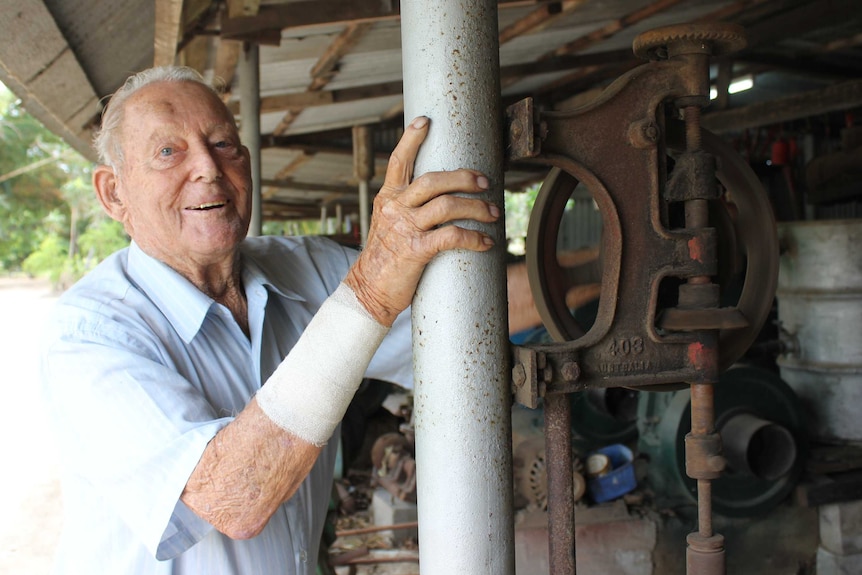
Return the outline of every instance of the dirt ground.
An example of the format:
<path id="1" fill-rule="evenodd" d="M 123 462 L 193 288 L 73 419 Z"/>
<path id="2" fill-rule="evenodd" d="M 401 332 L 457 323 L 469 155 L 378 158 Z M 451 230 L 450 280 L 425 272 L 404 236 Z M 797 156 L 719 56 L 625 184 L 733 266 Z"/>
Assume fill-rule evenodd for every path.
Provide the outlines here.
<path id="1" fill-rule="evenodd" d="M 50 434 L 38 387 L 37 358 L 38 335 L 45 317 L 56 299 L 47 282 L 22 278 L 1 277 L 0 282 L 0 363 L 4 371 L 0 383 L 4 408 L 0 423 L 0 458 L 4 463 L 0 477 L 0 573 L 38 575 L 50 572 L 62 520 L 62 506 L 56 466 L 56 454 Z"/>

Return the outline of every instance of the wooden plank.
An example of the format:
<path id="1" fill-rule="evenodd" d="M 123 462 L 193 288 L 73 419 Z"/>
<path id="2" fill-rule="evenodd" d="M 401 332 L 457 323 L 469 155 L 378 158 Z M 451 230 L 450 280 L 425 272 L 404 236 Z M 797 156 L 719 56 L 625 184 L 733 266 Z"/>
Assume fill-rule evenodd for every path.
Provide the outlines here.
<path id="1" fill-rule="evenodd" d="M 227 6 L 228 10 L 227 15 L 230 18 L 245 17 L 254 16 L 258 14 L 260 6 L 260 0 L 227 0 Z"/>
<path id="2" fill-rule="evenodd" d="M 260 184 L 265 186 L 288 189 L 296 189 L 317 192 L 336 193 L 357 195 L 356 187 L 349 185 L 338 185 L 296 181 L 292 179 L 263 179 Z"/>
<path id="3" fill-rule="evenodd" d="M 852 80 L 821 89 L 749 105 L 744 107 L 704 114 L 702 118 L 702 127 L 719 134 L 790 121 L 832 112 L 848 110 L 862 105 L 862 80 Z"/>
<path id="4" fill-rule="evenodd" d="M 97 117 L 101 109 L 99 100 L 88 78 L 50 13 L 42 2 L 18 2 L 14 0 L 0 0 L 0 13 L 5 14 L 0 23 L 0 80 L 21 99 L 25 109 L 84 156 L 95 160 L 92 146 L 92 120 Z"/>
<path id="5" fill-rule="evenodd" d="M 301 0 L 296 2 L 260 6 L 258 13 L 254 16 L 240 17 L 229 16 L 222 24 L 221 35 L 226 38 L 245 40 L 258 40 L 263 36 L 271 39 L 273 30 L 279 32 L 286 28 L 296 29 L 310 26 L 396 20 L 400 18 L 400 9 L 399 2 L 395 0 Z M 500 9 L 546 4 L 549 0 L 500 0 L 498 4 Z"/>
<path id="6" fill-rule="evenodd" d="M 263 30 L 282 30 L 288 28 L 292 29 L 325 24 L 343 24 L 376 21 L 399 18 L 400 14 L 396 3 L 385 3 L 378 0 L 306 0 L 285 4 L 261 6 L 257 15 L 249 17 L 228 18 L 222 23 L 221 34 L 226 38 L 254 40 Z"/>
<path id="7" fill-rule="evenodd" d="M 556 56 L 579 52 L 609 38 L 622 31 L 678 4 L 683 0 L 659 0 L 624 16 L 592 32 L 574 40 L 554 50 L 552 54 Z"/>
<path id="8" fill-rule="evenodd" d="M 223 93 L 226 98 L 229 95 L 237 67 L 242 46 L 241 42 L 219 38 L 216 53 L 216 57 L 214 67 L 214 78 L 223 88 Z"/>
<path id="9" fill-rule="evenodd" d="M 342 32 L 336 37 L 313 67 L 310 73 L 313 81 L 309 88 L 310 91 L 320 90 L 330 80 L 340 61 L 345 54 L 349 52 L 370 28 L 372 24 L 368 22 L 348 24 Z"/>
<path id="10" fill-rule="evenodd" d="M 203 74 L 206 69 L 208 61 L 208 55 L 210 43 L 210 37 L 206 36 L 195 36 L 182 50 L 180 54 L 180 58 L 183 65 L 190 67 Z"/>
<path id="11" fill-rule="evenodd" d="M 40 102 L 60 121 L 65 123 L 95 98 L 95 93 L 84 74 L 71 50 L 66 50 L 40 74 L 29 83 L 29 89 L 35 94 L 39 94 Z"/>
<path id="12" fill-rule="evenodd" d="M 154 66 L 161 66 L 172 65 L 175 61 L 177 47 L 181 37 L 180 30 L 183 6 L 183 0 L 155 0 L 155 27 L 154 50 Z"/>
<path id="13" fill-rule="evenodd" d="M 562 17 L 567 15 L 584 4 L 587 0 L 567 0 L 562 2 L 553 2 L 541 5 L 529 14 L 506 27 L 499 35 L 499 44 L 503 44 L 521 35 L 538 32 L 546 28 Z"/>
<path id="14" fill-rule="evenodd" d="M 323 92 L 303 92 L 263 98 L 261 100 L 261 113 L 268 113 L 293 109 L 301 109 L 307 107 L 324 105 L 334 103 L 334 92 L 328 91 Z"/>
<path id="15" fill-rule="evenodd" d="M 0 0 L 0 39 L 0 66 L 4 67 L 6 74 L 16 77 L 20 83 L 25 84 L 33 79 L 69 48 L 67 42 L 50 13 L 42 2 L 22 2 L 15 0 Z"/>

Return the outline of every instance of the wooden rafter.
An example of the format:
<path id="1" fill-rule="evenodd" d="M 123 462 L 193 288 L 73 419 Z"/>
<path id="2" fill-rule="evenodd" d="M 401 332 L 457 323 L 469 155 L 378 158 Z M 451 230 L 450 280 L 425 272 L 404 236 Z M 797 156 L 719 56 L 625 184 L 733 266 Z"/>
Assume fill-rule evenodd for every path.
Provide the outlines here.
<path id="1" fill-rule="evenodd" d="M 293 188 L 309 191 L 331 193 L 356 195 L 355 186 L 345 184 L 339 185 L 314 183 L 302 181 L 302 182 L 288 178 L 279 180 L 275 179 L 266 179 L 262 180 L 262 185 L 271 187 L 288 189 Z"/>
<path id="2" fill-rule="evenodd" d="M 683 0 L 660 0 L 626 15 L 590 33 L 576 39 L 564 45 L 549 53 L 547 57 L 558 56 L 580 52 L 603 41 L 644 20 L 679 4 Z"/>
<path id="3" fill-rule="evenodd" d="M 372 24 L 367 22 L 349 23 L 342 33 L 328 46 L 326 51 L 319 59 L 311 71 L 312 82 L 307 90 L 312 92 L 321 90 L 331 79 L 344 55 L 349 52 L 369 29 Z"/>
<path id="4" fill-rule="evenodd" d="M 499 33 L 499 44 L 503 44 L 515 38 L 525 34 L 538 32 L 546 28 L 555 21 L 583 5 L 588 0 L 565 0 L 561 2 L 553 2 L 541 5 L 526 16 L 511 24 Z"/>
<path id="5" fill-rule="evenodd" d="M 242 46 L 241 42 L 219 38 L 216 53 L 214 68 L 214 77 L 223 87 L 223 100 L 229 99 L 231 86 L 236 72 Z"/>
<path id="6" fill-rule="evenodd" d="M 327 94 L 321 91 L 331 80 L 336 69 L 343 56 L 351 50 L 372 25 L 368 22 L 349 23 L 344 29 L 330 44 L 311 70 L 311 81 L 305 92 L 306 95 L 315 94 Z M 291 124 L 301 113 L 306 106 L 300 106 L 295 103 L 289 106 L 287 112 L 274 131 L 275 135 L 283 135 L 288 131 Z"/>
<path id="7" fill-rule="evenodd" d="M 229 18 L 250 17 L 256 16 L 258 14 L 260 6 L 260 0 L 227 0 L 227 15 Z"/>
<path id="8" fill-rule="evenodd" d="M 705 114 L 702 118 L 702 126 L 717 133 L 726 133 L 756 127 L 775 124 L 837 111 L 842 111 L 862 106 L 862 80 L 853 80 L 821 89 L 754 104 L 742 107 Z"/>
<path id="9" fill-rule="evenodd" d="M 303 92 L 261 98 L 261 113 L 269 113 L 325 105 L 355 101 L 375 97 L 382 97 L 401 94 L 403 89 L 402 81 L 395 81 L 341 89 L 312 92 Z M 615 50 L 608 52 L 597 52 L 579 55 L 570 55 L 545 59 L 540 62 L 502 66 L 500 72 L 502 79 L 519 78 L 531 75 L 563 71 L 605 64 L 618 64 L 627 60 L 635 61 L 631 50 Z M 231 110 L 236 114 L 239 110 L 236 102 L 230 104 Z"/>
<path id="10" fill-rule="evenodd" d="M 171 65 L 175 61 L 177 49 L 181 36 L 180 32 L 183 8 L 183 0 L 156 0 L 155 7 L 154 65 L 159 66 Z"/>
<path id="11" fill-rule="evenodd" d="M 273 4 L 260 6 L 258 13 L 252 16 L 234 17 L 233 15 L 222 24 L 222 36 L 226 38 L 253 41 L 268 41 L 272 39 L 274 31 L 279 33 L 286 28 L 294 29 L 312 26 L 396 20 L 400 18 L 400 8 L 398 0 L 302 0 L 281 4 Z M 562 0 L 562 2 L 549 2 L 545 0 L 498 0 L 499 9 L 516 8 L 533 5 L 538 6 L 549 4 L 566 4 L 574 0 Z"/>
<path id="12" fill-rule="evenodd" d="M 312 159 L 315 154 L 301 152 L 290 162 L 279 170 L 275 177 L 275 181 L 284 181 L 289 179 L 297 169 Z M 267 187 L 262 194 L 263 198 L 268 198 L 272 196 L 276 193 L 276 187 Z"/>
<path id="13" fill-rule="evenodd" d="M 346 24 L 362 22 L 370 22 L 400 18 L 400 13 L 396 3 L 376 0 L 306 0 L 284 4 L 261 6 L 257 15 L 251 17 L 229 18 L 222 24 L 222 37 L 247 40 L 256 40 L 265 31 L 299 28 L 324 24 Z"/>

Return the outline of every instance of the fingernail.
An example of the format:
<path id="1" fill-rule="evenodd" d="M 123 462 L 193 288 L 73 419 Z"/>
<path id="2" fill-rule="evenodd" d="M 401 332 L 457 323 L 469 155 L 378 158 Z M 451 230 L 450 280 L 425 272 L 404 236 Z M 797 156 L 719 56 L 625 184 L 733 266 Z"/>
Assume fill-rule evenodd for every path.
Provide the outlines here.
<path id="1" fill-rule="evenodd" d="M 424 116 L 420 116 L 413 120 L 412 124 L 411 124 L 413 128 L 417 129 L 421 129 L 425 127 L 428 123 L 428 118 Z"/>
<path id="2" fill-rule="evenodd" d="M 491 215 L 495 218 L 499 217 L 500 215 L 500 209 L 494 204 L 489 204 L 489 211 Z"/>
<path id="3" fill-rule="evenodd" d="M 486 176 L 481 175 L 479 176 L 478 176 L 476 180 L 477 186 L 481 189 L 488 189 L 489 185 L 489 181 Z"/>
<path id="4" fill-rule="evenodd" d="M 492 246 L 496 244 L 492 238 L 488 236 L 484 236 L 483 239 L 483 243 L 488 246 Z"/>

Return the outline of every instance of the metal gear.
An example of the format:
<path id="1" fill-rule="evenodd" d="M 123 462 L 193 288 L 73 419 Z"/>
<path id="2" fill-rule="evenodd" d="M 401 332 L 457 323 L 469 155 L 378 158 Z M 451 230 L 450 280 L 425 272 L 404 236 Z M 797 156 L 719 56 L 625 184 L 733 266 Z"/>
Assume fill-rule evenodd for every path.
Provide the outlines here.
<path id="1" fill-rule="evenodd" d="M 654 29 L 638 35 L 633 42 L 633 53 L 639 58 L 646 60 L 659 60 L 668 58 L 669 47 L 683 43 L 696 42 L 709 45 L 709 55 L 716 56 L 727 55 L 741 50 L 748 44 L 743 27 L 729 23 L 710 23 L 708 24 L 684 24 L 668 26 Z"/>

